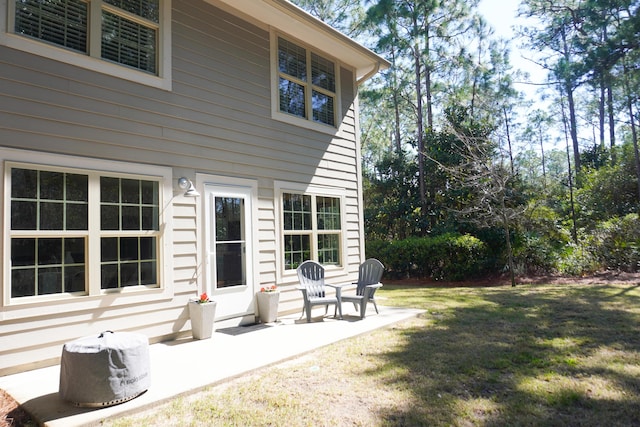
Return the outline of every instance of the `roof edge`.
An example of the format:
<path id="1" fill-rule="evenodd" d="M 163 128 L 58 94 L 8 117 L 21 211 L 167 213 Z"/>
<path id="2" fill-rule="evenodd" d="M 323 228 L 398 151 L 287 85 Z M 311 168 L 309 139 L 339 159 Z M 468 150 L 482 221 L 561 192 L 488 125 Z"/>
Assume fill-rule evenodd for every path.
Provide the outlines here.
<path id="1" fill-rule="evenodd" d="M 224 9 L 241 17 L 248 17 L 252 20 L 289 34 L 309 44 L 330 54 L 342 62 L 355 68 L 356 72 L 356 80 L 359 86 L 378 72 L 389 68 L 391 64 L 384 58 L 310 14 L 301 8 L 287 0 L 207 0 L 216 6 L 225 5 Z"/>

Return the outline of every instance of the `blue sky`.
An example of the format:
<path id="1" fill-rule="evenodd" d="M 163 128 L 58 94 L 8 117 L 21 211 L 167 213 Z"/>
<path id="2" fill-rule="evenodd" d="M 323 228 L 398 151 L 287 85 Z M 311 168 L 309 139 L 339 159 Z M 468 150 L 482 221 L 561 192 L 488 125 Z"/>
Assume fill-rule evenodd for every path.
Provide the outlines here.
<path id="1" fill-rule="evenodd" d="M 512 39 L 514 35 L 513 25 L 524 25 L 526 19 L 517 17 L 517 11 L 520 0 L 480 0 L 479 5 L 479 10 L 494 29 L 496 35 L 508 40 Z M 526 50 L 518 47 L 519 42 L 511 42 L 511 63 L 514 67 L 530 73 L 532 82 L 540 83 L 544 81 L 546 73 L 530 61 L 524 58 L 530 58 L 534 56 Z"/>

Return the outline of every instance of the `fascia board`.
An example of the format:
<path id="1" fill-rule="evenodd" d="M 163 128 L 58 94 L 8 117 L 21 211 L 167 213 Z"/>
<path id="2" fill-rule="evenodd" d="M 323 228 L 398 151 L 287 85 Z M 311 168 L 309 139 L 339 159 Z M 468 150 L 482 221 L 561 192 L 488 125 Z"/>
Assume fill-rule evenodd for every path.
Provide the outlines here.
<path id="1" fill-rule="evenodd" d="M 208 0 L 208 2 L 227 11 L 264 28 L 273 28 L 298 39 L 320 50 L 329 54 L 343 63 L 355 69 L 358 84 L 367 79 L 378 71 L 389 68 L 390 64 L 387 60 L 321 21 L 287 0 Z"/>

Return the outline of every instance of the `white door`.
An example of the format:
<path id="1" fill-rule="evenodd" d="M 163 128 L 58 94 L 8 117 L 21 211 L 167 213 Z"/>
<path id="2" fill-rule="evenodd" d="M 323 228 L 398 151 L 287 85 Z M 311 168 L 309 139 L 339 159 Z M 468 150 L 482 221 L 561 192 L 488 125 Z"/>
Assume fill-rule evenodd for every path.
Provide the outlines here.
<path id="1" fill-rule="evenodd" d="M 238 317 L 254 313 L 254 301 L 255 287 L 253 271 L 252 206 L 252 187 L 218 185 L 204 183 L 205 216 L 205 251 L 206 287 L 210 296 L 217 301 L 216 319 L 224 319 Z"/>

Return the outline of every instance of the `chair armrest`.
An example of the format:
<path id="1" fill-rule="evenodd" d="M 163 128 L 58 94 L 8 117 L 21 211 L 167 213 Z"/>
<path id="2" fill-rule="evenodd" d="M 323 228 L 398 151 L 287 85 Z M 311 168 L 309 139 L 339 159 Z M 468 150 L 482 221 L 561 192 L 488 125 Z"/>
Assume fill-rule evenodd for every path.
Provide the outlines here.
<path id="1" fill-rule="evenodd" d="M 341 301 L 341 297 L 342 289 L 344 285 L 340 284 L 324 284 L 328 287 L 335 289 L 335 294 L 338 301 Z"/>
<path id="2" fill-rule="evenodd" d="M 375 284 L 367 285 L 365 287 L 364 294 L 365 298 L 369 299 L 373 297 L 377 289 L 383 286 L 380 282 Z"/>
<path id="3" fill-rule="evenodd" d="M 352 289 L 356 289 L 357 287 L 357 282 L 353 282 L 351 283 L 345 284 L 343 285 L 343 289 L 351 290 Z"/>
<path id="4" fill-rule="evenodd" d="M 301 291 L 303 295 L 303 299 L 306 300 L 307 298 L 307 288 L 303 286 L 298 286 L 295 288 Z"/>
<path id="5" fill-rule="evenodd" d="M 348 283 L 343 283 L 341 284 L 326 284 L 326 286 L 336 289 L 340 288 L 341 289 L 352 289 L 354 284 Z"/>

